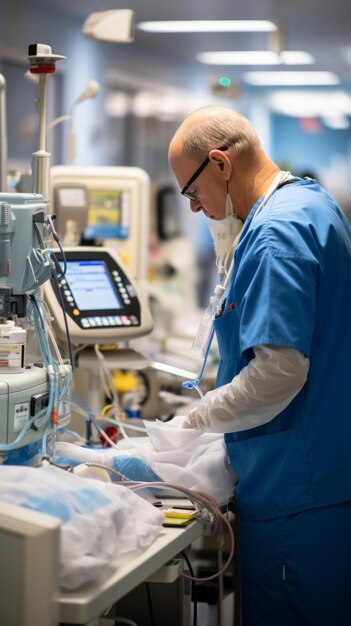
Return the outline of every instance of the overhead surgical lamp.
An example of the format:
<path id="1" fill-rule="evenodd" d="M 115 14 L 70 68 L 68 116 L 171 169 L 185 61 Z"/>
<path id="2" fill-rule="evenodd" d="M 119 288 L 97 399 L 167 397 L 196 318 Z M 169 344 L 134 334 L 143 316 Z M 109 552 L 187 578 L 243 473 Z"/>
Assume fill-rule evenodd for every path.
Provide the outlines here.
<path id="1" fill-rule="evenodd" d="M 127 9 L 113 9 L 93 13 L 88 16 L 83 26 L 82 32 L 85 37 L 92 40 L 114 43 L 131 43 L 134 39 L 134 11 Z"/>

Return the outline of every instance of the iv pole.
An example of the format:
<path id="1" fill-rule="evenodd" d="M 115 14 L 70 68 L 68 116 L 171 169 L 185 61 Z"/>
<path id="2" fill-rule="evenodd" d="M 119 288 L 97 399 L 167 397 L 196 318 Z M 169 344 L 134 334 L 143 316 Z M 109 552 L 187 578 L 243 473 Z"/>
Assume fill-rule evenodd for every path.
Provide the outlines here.
<path id="1" fill-rule="evenodd" d="M 0 192 L 7 192 L 7 135 L 6 112 L 6 82 L 4 77 L 0 73 Z"/>

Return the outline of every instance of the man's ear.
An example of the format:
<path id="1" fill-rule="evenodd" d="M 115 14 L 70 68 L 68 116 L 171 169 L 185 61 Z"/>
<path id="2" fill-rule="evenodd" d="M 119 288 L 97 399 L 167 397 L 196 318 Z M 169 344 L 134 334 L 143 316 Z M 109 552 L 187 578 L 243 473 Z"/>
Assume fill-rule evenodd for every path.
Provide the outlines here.
<path id="1" fill-rule="evenodd" d="M 214 149 L 209 152 L 209 157 L 210 161 L 214 163 L 218 168 L 226 180 L 230 179 L 232 172 L 232 164 L 230 159 L 225 152 L 217 149 Z"/>

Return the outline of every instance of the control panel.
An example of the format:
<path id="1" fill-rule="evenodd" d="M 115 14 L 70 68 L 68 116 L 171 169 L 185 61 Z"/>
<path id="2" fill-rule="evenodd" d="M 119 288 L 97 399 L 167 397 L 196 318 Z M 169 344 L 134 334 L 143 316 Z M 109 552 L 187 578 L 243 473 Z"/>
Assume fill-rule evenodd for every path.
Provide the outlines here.
<path id="1" fill-rule="evenodd" d="M 64 255 L 60 252 L 55 252 L 61 269 L 61 277 L 56 281 L 53 276 L 49 285 L 44 287 L 44 296 L 55 319 L 55 325 L 60 336 L 66 335 L 62 309 L 64 309 L 67 318 L 71 341 L 86 344 L 136 337 L 150 332 L 152 328 L 152 321 L 147 301 L 139 286 L 132 280 L 117 253 L 106 248 L 92 248 L 81 247 L 66 249 Z"/>

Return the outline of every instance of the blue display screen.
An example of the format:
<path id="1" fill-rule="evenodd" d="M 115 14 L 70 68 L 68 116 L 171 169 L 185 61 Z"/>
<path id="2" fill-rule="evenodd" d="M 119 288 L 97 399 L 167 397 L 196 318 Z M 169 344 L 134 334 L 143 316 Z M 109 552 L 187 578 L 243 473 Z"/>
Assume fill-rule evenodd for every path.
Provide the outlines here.
<path id="1" fill-rule="evenodd" d="M 93 310 L 113 310 L 123 308 L 114 289 L 112 280 L 104 262 L 97 260 L 73 260 L 67 262 L 67 268 L 65 276 L 67 287 L 70 291 L 80 311 Z"/>

